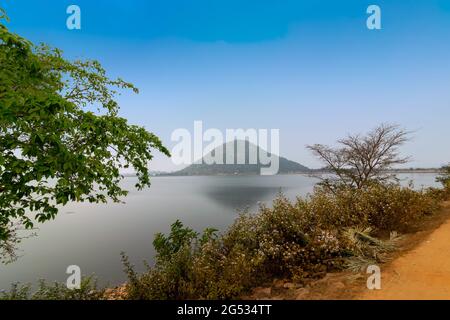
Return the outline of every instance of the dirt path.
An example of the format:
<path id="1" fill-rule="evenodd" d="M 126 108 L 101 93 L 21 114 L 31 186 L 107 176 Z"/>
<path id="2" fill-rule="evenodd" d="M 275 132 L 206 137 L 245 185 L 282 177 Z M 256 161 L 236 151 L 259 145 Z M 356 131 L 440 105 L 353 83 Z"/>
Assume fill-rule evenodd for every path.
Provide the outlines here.
<path id="1" fill-rule="evenodd" d="M 404 300 L 417 299 L 423 300 L 432 299 L 450 299 L 450 221 L 447 221 L 432 233 L 420 244 L 414 249 L 393 261 L 382 272 L 382 289 L 375 291 L 365 291 L 359 299 L 375 299 L 388 300 L 406 299 Z M 450 211 L 448 204 L 445 209 Z"/>

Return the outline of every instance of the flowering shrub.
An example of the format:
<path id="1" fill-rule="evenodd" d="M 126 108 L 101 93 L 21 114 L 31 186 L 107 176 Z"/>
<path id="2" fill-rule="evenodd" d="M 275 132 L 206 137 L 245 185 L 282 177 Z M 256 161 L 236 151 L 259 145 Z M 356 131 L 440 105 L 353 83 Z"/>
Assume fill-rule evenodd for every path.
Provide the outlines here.
<path id="1" fill-rule="evenodd" d="M 292 271 L 300 268 L 305 272 L 312 273 L 323 272 L 334 267 L 336 257 L 340 257 L 345 249 L 340 246 L 339 235 L 334 231 L 327 230 L 318 224 L 318 219 L 308 211 L 304 201 L 300 199 L 293 203 L 284 197 L 280 195 L 274 202 L 272 208 L 262 206 L 258 214 L 240 217 L 224 237 L 225 246 L 240 246 L 251 245 L 253 255 L 258 257 L 260 262 L 260 272 L 270 275 L 290 276 Z"/>

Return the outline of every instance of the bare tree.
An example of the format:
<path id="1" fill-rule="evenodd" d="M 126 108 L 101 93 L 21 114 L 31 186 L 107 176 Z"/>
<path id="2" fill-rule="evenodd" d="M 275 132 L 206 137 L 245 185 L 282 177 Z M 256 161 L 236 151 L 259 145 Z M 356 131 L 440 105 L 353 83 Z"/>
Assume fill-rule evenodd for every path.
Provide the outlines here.
<path id="1" fill-rule="evenodd" d="M 316 176 L 321 178 L 322 182 L 321 184 L 332 189 L 341 186 L 351 187 L 361 189 L 373 182 L 379 182 L 384 183 L 394 177 L 388 171 L 396 165 L 407 163 L 409 158 L 401 157 L 398 150 L 403 144 L 409 140 L 408 136 L 410 132 L 405 131 L 396 125 L 382 124 L 364 136 L 356 135 L 349 135 L 345 138 L 338 141 L 339 146 L 335 148 L 319 144 L 306 147 L 324 163 L 327 169 L 333 173 L 332 177 Z"/>

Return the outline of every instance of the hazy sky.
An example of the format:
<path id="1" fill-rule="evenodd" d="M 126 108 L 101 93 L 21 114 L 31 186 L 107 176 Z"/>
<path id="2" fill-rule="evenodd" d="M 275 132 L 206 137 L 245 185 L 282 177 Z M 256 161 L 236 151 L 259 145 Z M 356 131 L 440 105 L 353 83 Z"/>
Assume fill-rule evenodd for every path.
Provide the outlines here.
<path id="1" fill-rule="evenodd" d="M 401 150 L 414 159 L 410 166 L 437 166 L 450 161 L 450 0 L 329 1 L 237 0 L 130 0 L 126 1 L 100 0 L 0 0 L 0 6 L 5 7 L 11 20 L 10 29 L 36 42 L 44 42 L 62 49 L 68 58 L 94 58 L 100 60 L 112 76 L 120 76 L 138 86 L 142 92 L 136 96 L 128 94 L 121 96 L 121 115 L 159 135 L 170 149 L 174 144 L 169 138 L 177 127 L 192 130 L 194 120 L 202 120 L 206 128 L 231 128 L 280 129 L 281 155 L 311 167 L 318 167 L 319 163 L 305 150 L 305 145 L 315 143 L 331 143 L 347 133 L 364 132 L 382 122 L 396 123 L 410 130 L 416 130 L 413 141 Z M 72 32 L 66 28 L 66 9 L 72 3 L 81 7 L 82 30 Z M 366 26 L 366 9 L 371 4 L 380 5 L 382 12 L 382 30 L 368 30 Z M 158 155 L 153 164 L 153 169 L 165 170 L 173 168 L 170 161 Z"/>

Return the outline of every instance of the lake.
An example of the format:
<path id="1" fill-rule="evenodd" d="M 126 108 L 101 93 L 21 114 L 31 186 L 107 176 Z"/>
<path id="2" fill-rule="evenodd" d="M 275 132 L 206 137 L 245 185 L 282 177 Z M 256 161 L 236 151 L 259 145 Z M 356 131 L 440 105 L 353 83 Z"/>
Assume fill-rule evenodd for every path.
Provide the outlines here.
<path id="1" fill-rule="evenodd" d="M 153 177 L 151 188 L 138 192 L 133 188 L 137 178 L 126 178 L 123 183 L 125 188 L 131 191 L 125 200 L 126 204 L 107 204 L 103 205 L 85 204 L 71 204 L 61 209 L 59 214 L 55 220 L 39 226 L 38 236 L 24 240 L 20 247 L 22 257 L 17 261 L 9 265 L 0 265 L 0 289 L 8 290 L 12 282 L 35 283 L 41 278 L 50 281 L 67 281 L 66 268 L 70 265 L 78 265 L 84 275 L 95 274 L 101 285 L 118 285 L 126 280 L 120 259 L 120 252 L 125 251 L 138 271 L 145 270 L 141 262 L 145 259 L 151 263 L 155 253 L 152 246 L 153 236 L 159 232 L 168 232 L 171 224 L 178 219 L 188 226 L 198 231 L 208 227 L 224 230 L 236 219 L 238 209 L 248 208 L 255 211 L 260 203 L 270 204 L 280 190 L 291 199 L 311 192 L 317 180 L 303 175 L 281 175 L 277 176 L 222 176 L 200 177 Z M 435 174 L 400 174 L 403 184 L 412 179 L 417 187 L 435 186 Z"/>

